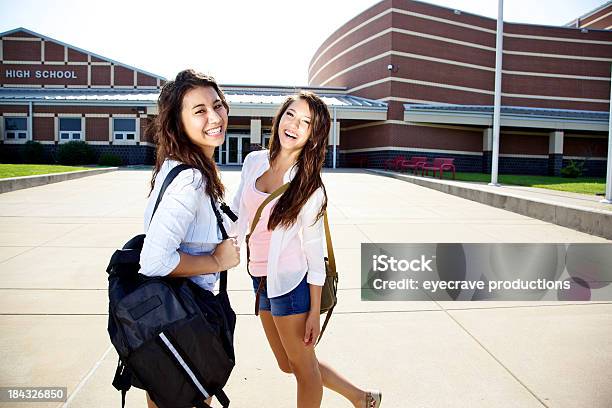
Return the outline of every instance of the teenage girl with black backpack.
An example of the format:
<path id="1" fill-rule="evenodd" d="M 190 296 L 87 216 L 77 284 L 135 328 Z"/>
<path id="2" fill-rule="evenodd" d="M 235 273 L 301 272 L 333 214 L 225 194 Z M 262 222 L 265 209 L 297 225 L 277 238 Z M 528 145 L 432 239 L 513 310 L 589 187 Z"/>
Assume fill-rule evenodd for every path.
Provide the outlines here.
<path id="1" fill-rule="evenodd" d="M 224 189 L 214 159 L 214 150 L 223 144 L 227 130 L 229 105 L 214 78 L 186 69 L 164 85 L 158 100 L 159 111 L 155 124 L 155 133 L 157 145 L 156 162 L 151 183 L 151 194 L 144 216 L 146 234 L 140 260 L 141 268 L 140 273 L 149 276 L 188 277 L 202 290 L 212 292 L 218 279 L 218 272 L 227 270 L 239 264 L 239 251 L 233 239 L 223 240 L 211 202 L 217 203 L 223 199 Z M 179 173 L 166 190 L 153 218 L 151 216 L 162 184 L 170 170 L 181 163 L 193 167 Z M 147 403 L 150 408 L 156 406 L 147 394 Z"/>

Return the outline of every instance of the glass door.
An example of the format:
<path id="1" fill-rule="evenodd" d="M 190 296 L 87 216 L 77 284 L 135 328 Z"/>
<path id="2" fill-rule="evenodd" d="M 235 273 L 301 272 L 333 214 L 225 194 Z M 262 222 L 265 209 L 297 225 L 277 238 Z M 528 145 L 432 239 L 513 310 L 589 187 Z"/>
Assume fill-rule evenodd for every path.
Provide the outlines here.
<path id="1" fill-rule="evenodd" d="M 246 156 L 250 151 L 250 136 L 244 136 L 241 138 L 240 151 L 241 149 L 240 156 L 241 160 L 241 164 L 243 163 Z"/>
<path id="2" fill-rule="evenodd" d="M 262 148 L 264 149 L 268 149 L 269 145 L 269 143 L 271 135 L 269 134 L 264 134 L 263 137 L 263 141 Z"/>
<path id="3" fill-rule="evenodd" d="M 240 164 L 239 159 L 240 155 L 239 154 L 239 142 L 240 136 L 232 135 L 228 135 L 226 142 L 226 164 L 231 164 L 235 165 Z"/>
<path id="4" fill-rule="evenodd" d="M 224 158 L 224 149 L 223 149 L 226 144 L 225 141 L 222 145 L 217 147 L 214 152 L 214 161 L 219 165 L 223 164 L 222 162 L 222 158 Z"/>
<path id="5" fill-rule="evenodd" d="M 250 135 L 240 135 L 234 134 L 232 135 L 228 135 L 224 144 L 225 148 L 222 152 L 225 153 L 225 157 L 226 159 L 225 164 L 232 165 L 241 165 L 246 157 L 250 150 Z"/>

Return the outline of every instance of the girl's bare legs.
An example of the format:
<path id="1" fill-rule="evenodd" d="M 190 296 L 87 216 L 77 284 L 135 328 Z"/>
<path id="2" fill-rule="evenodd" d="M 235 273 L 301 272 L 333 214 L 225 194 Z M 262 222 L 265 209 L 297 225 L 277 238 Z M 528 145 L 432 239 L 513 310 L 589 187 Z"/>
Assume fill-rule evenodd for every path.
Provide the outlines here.
<path id="1" fill-rule="evenodd" d="M 323 386 L 336 392 L 342 395 L 346 398 L 356 407 L 361 408 L 365 407 L 366 394 L 365 391 L 357 387 L 327 364 L 317 359 L 312 349 L 312 354 L 317 362 Z M 260 311 L 260 317 L 264 331 L 281 370 L 286 373 L 293 373 L 293 369 L 284 347 L 276 323 L 280 319 L 282 324 L 284 317 L 273 317 L 269 311 Z M 297 334 L 298 346 L 304 349 L 308 348 L 313 349 L 313 346 L 305 347 L 303 341 L 304 325 L 306 314 L 294 316 L 302 316 L 300 326 L 293 329 Z"/>

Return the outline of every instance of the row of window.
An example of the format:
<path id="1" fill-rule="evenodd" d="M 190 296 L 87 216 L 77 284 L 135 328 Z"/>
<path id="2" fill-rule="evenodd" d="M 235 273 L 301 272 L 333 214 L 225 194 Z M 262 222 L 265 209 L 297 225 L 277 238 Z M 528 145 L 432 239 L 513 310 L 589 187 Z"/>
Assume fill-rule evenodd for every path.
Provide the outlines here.
<path id="1" fill-rule="evenodd" d="M 27 139 L 28 127 L 28 123 L 27 118 L 21 117 L 4 117 L 4 140 L 23 140 Z M 83 135 L 82 122 L 81 118 L 59 118 L 59 137 L 60 141 L 66 141 L 83 140 Z M 119 141 L 136 141 L 136 119 L 128 118 L 115 118 L 113 121 L 113 139 Z"/>

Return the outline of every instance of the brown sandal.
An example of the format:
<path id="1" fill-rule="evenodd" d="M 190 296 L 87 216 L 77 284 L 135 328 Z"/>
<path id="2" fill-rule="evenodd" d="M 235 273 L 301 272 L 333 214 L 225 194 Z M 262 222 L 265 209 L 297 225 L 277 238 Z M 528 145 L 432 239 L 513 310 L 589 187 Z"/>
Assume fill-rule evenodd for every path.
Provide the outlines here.
<path id="1" fill-rule="evenodd" d="M 376 408 L 380 407 L 382 399 L 382 392 L 381 392 L 377 390 L 368 390 L 370 391 L 366 391 L 366 408 Z"/>

